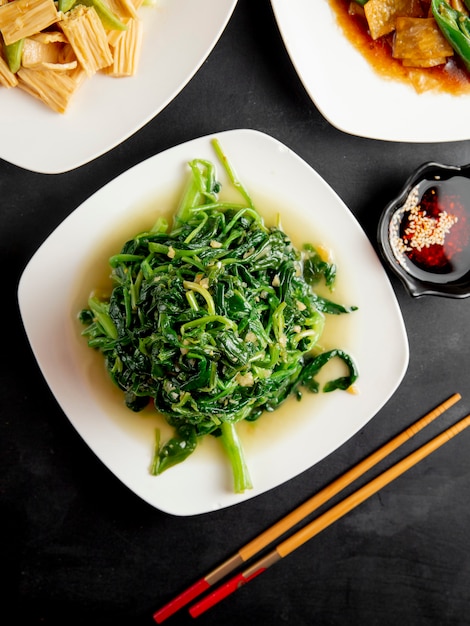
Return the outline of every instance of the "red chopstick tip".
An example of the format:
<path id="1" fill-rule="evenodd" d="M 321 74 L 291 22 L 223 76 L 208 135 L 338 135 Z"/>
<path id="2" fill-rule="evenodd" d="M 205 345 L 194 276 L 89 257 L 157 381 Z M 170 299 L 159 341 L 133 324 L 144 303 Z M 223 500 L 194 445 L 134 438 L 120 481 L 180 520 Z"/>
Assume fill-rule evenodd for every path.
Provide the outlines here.
<path id="1" fill-rule="evenodd" d="M 154 613 L 153 618 L 156 623 L 160 624 L 170 617 L 176 612 L 210 587 L 209 583 L 203 578 L 198 581 Z"/>
<path id="2" fill-rule="evenodd" d="M 189 610 L 190 615 L 194 618 L 198 617 L 212 607 L 261 573 L 265 571 L 265 567 L 262 566 L 257 568 L 248 575 L 244 572 L 239 573 L 217 588 L 192 606 Z"/>
<path id="3" fill-rule="evenodd" d="M 246 582 L 242 573 L 238 573 L 234 577 L 230 579 L 191 607 L 190 607 L 189 612 L 192 617 L 197 617 L 226 597 L 232 593 Z"/>

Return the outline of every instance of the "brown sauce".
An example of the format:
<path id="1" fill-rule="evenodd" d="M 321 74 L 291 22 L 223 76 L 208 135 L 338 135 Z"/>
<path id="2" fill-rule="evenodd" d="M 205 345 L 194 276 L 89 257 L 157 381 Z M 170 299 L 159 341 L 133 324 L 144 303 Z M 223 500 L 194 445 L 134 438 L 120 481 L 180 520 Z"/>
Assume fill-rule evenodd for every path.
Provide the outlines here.
<path id="1" fill-rule="evenodd" d="M 396 80 L 411 85 L 419 93 L 432 90 L 457 95 L 470 93 L 470 74 L 465 69 L 460 59 L 455 55 L 449 59 L 445 65 L 425 69 L 404 67 L 400 60 L 392 58 L 391 45 L 391 36 L 383 37 L 375 41 L 369 36 L 366 19 L 359 15 L 353 15 L 349 13 L 350 0 L 328 0 L 335 13 L 338 22 L 346 37 L 365 58 L 377 73 L 385 78 Z"/>

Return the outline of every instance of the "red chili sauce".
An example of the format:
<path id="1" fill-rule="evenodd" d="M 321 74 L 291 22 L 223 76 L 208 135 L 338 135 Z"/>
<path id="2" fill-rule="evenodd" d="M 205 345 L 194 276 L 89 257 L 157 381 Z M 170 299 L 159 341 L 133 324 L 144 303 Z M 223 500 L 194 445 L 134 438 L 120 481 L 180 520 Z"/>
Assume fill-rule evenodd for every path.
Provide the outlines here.
<path id="1" fill-rule="evenodd" d="M 433 273 L 433 282 L 449 282 L 458 280 L 470 271 L 470 178 L 455 176 L 445 180 L 424 180 L 411 191 L 405 204 L 398 212 L 399 224 L 391 243 L 397 257 L 405 257 L 409 261 L 403 264 L 410 273 L 429 279 L 429 274 Z"/>
<path id="2" fill-rule="evenodd" d="M 348 39 L 361 53 L 378 74 L 384 77 L 410 84 L 420 93 L 431 90 L 449 93 L 455 95 L 470 93 L 470 74 L 465 68 L 459 57 L 455 54 L 449 58 L 447 64 L 425 69 L 404 67 L 401 61 L 392 57 L 391 39 L 393 35 L 383 37 L 374 41 L 370 36 L 367 27 L 367 20 L 362 16 L 349 14 L 350 0 L 328 0 L 336 15 L 338 23 Z"/>

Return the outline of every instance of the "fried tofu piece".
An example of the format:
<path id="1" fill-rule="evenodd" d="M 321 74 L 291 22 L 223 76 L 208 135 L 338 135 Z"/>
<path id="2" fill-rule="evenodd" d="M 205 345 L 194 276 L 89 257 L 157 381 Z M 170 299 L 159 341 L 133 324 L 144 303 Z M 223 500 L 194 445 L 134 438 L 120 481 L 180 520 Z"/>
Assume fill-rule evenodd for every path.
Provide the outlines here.
<path id="1" fill-rule="evenodd" d="M 131 0 L 106 0 L 109 7 L 116 15 L 124 21 L 130 17 L 136 18 L 138 17 L 136 8 L 134 4 Z"/>
<path id="2" fill-rule="evenodd" d="M 143 5 L 144 1 L 145 0 L 119 0 L 117 1 L 121 2 L 126 5 L 127 8 L 131 15 L 132 13 L 134 17 L 137 17 L 137 10 Z"/>
<path id="3" fill-rule="evenodd" d="M 38 99 L 58 113 L 65 113 L 72 98 L 86 77 L 101 71 L 113 77 L 132 76 L 136 74 L 142 46 L 143 25 L 136 12 L 143 0 L 107 0 L 103 2 L 116 17 L 108 16 L 105 8 L 101 11 L 106 19 L 101 19 L 97 9 L 88 2 L 76 5 L 71 11 L 58 12 L 54 0 L 0 0 L 0 42 L 3 38 L 6 45 L 21 41 L 22 46 L 21 66 L 16 74 L 11 71 L 4 53 L 0 46 L 0 86 L 17 87 Z M 55 29 L 50 27 L 56 23 Z"/>
<path id="4" fill-rule="evenodd" d="M 43 102 L 52 109 L 59 113 L 65 113 L 68 105 L 72 97 L 82 83 L 86 73 L 80 67 L 71 72 L 59 72 L 49 69 L 36 70 L 27 68 L 21 68 L 18 73 L 18 86 L 25 91 Z"/>
<path id="5" fill-rule="evenodd" d="M 113 63 L 103 70 L 105 73 L 115 77 L 121 77 L 132 76 L 136 74 L 142 45 L 142 37 L 143 29 L 142 22 L 137 19 L 131 19 L 126 22 L 128 27 L 126 31 L 122 32 L 120 37 L 113 49 Z"/>
<path id="6" fill-rule="evenodd" d="M 453 50 L 452 48 L 440 30 L 433 18 L 413 18 L 401 17 L 396 19 L 396 27 L 392 50 L 392 57 L 402 60 L 404 66 L 411 67 L 431 67 L 445 63 L 447 58 L 453 55 Z"/>
<path id="7" fill-rule="evenodd" d="M 130 18 L 139 19 L 135 8 L 133 4 L 130 0 L 106 0 L 106 4 L 114 15 L 123 23 L 127 23 Z M 104 23 L 105 29 L 107 31 L 108 41 L 111 47 L 116 47 L 124 31 L 122 30 L 113 29 L 111 25 Z"/>
<path id="8" fill-rule="evenodd" d="M 64 15 L 63 19 L 60 23 L 60 27 L 63 31 L 73 49 L 78 61 L 88 76 L 94 75 L 97 71 L 110 65 L 113 61 L 111 50 L 107 38 L 106 32 L 98 15 L 93 7 L 88 7 L 80 5 Z"/>
<path id="9" fill-rule="evenodd" d="M 14 0 L 0 7 L 0 28 L 5 44 L 8 45 L 45 29 L 60 20 L 60 16 L 56 9 L 53 0 Z"/>
<path id="10" fill-rule="evenodd" d="M 364 10 L 368 25 L 371 37 L 375 40 L 394 31 L 397 17 L 423 17 L 423 13 L 421 4 L 419 0 L 368 0 L 364 7 Z"/>

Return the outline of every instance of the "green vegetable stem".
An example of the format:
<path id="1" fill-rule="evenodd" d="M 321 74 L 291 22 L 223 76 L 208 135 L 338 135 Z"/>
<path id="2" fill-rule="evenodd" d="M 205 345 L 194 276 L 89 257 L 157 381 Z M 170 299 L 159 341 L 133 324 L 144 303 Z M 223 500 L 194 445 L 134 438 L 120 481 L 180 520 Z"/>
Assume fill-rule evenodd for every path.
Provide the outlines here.
<path id="1" fill-rule="evenodd" d="M 15 42 L 7 45 L 2 41 L 6 59 L 10 70 L 13 73 L 17 73 L 21 66 L 23 50 L 24 46 L 24 37 Z"/>
<path id="2" fill-rule="evenodd" d="M 123 391 L 126 405 L 133 411 L 140 411 L 151 402 L 174 429 L 174 436 L 164 443 L 158 434 L 150 473 L 158 475 L 189 457 L 207 434 L 217 437 L 223 446 L 232 471 L 235 491 L 240 493 L 253 486 L 236 426 L 242 420 L 253 421 L 275 410 L 291 396 L 301 398 L 303 389 L 316 393 L 320 388 L 315 376 L 331 358 L 340 358 L 346 366 L 347 374 L 324 385 L 323 392 L 349 388 L 359 374 L 352 358 L 339 349 L 324 352 L 318 344 L 328 315 L 347 314 L 357 308 L 340 304 L 317 293 L 313 288 L 322 282 L 332 291 L 336 276 L 336 265 L 324 260 L 315 246 L 307 245 L 299 252 L 281 227 L 267 227 L 248 193 L 225 156 L 218 141 L 213 141 L 215 152 L 226 172 L 229 182 L 240 194 L 240 203 L 222 201 L 215 165 L 208 160 L 196 159 L 189 163 L 190 177 L 171 224 L 160 217 L 149 231 L 140 233 L 125 243 L 120 252 L 110 258 L 112 292 L 108 299 L 100 300 L 94 294 L 80 315 L 88 345 L 102 353 L 111 379 Z"/>
<path id="3" fill-rule="evenodd" d="M 470 18 L 466 15 L 450 6 L 445 0 L 432 0 L 432 12 L 435 20 L 439 28 L 454 50 L 460 57 L 464 63 L 468 71 L 470 71 Z M 466 5 L 470 10 L 470 0 L 465 0 Z"/>

